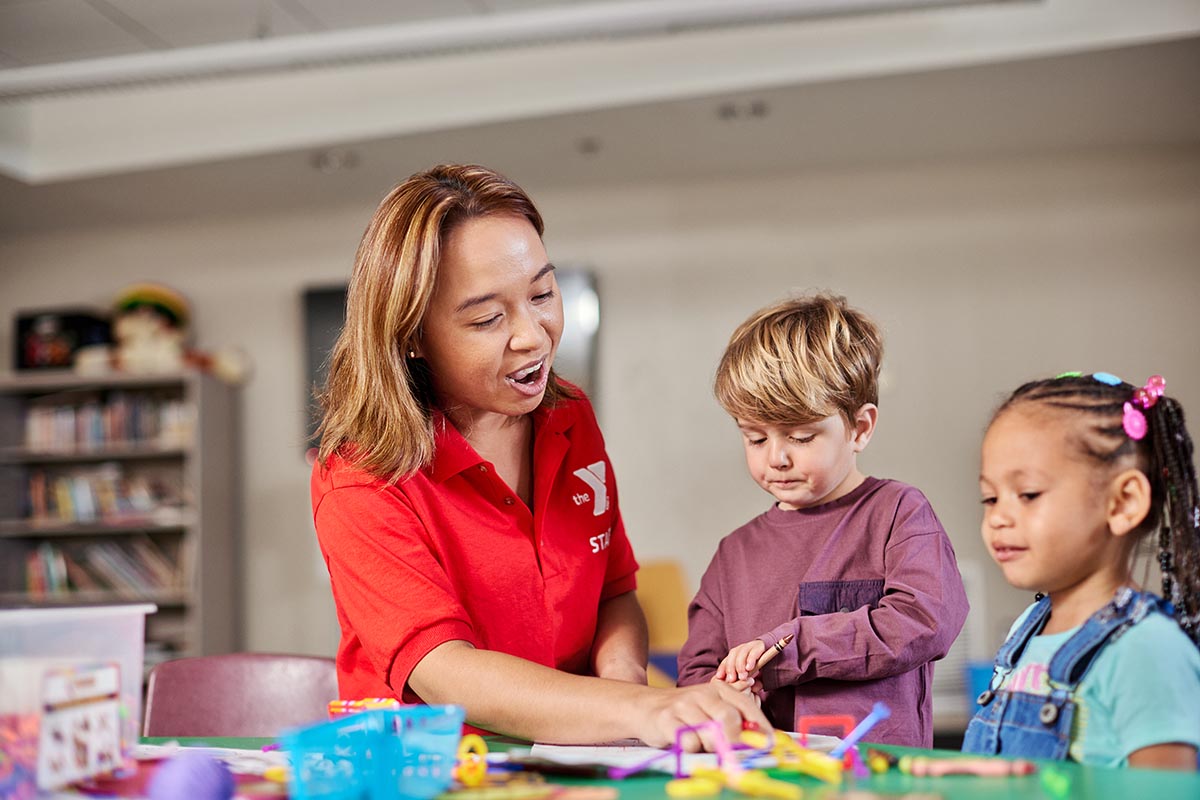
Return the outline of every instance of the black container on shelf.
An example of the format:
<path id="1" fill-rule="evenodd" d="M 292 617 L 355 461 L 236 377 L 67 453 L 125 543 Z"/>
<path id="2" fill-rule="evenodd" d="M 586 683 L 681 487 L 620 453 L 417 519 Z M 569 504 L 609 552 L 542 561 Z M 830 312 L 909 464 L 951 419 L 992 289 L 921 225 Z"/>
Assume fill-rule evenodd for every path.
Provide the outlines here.
<path id="1" fill-rule="evenodd" d="M 59 369 L 71 367 L 76 352 L 81 348 L 91 345 L 112 343 L 111 324 L 107 318 L 94 310 L 86 308 L 62 308 L 19 312 L 15 317 L 13 365 L 18 370 Z"/>

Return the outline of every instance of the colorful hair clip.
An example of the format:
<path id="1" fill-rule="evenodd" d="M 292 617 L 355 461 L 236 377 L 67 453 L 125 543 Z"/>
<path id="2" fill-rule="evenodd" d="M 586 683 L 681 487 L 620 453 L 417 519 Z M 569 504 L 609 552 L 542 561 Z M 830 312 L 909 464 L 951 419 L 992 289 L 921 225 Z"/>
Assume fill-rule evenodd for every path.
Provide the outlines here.
<path id="1" fill-rule="evenodd" d="M 1145 416 L 1141 410 L 1137 408 L 1130 402 L 1124 402 L 1122 424 L 1124 430 L 1129 437 L 1135 440 L 1140 440 L 1144 438 L 1147 432 L 1148 426 Z"/>
<path id="2" fill-rule="evenodd" d="M 1118 385 L 1123 382 L 1121 379 L 1110 373 L 1104 372 L 1097 372 L 1092 374 L 1092 378 L 1097 381 L 1112 386 Z"/>
<path id="3" fill-rule="evenodd" d="M 1078 371 L 1068 371 L 1066 372 L 1062 372 L 1055 376 L 1055 380 L 1060 380 L 1060 379 L 1081 377 L 1082 373 Z"/>
<path id="4" fill-rule="evenodd" d="M 1158 374 L 1148 379 L 1144 387 L 1135 389 L 1131 401 L 1125 402 L 1123 408 L 1122 426 L 1126 433 L 1134 440 L 1140 440 L 1144 438 L 1148 430 L 1148 424 L 1143 410 L 1147 410 L 1154 406 L 1165 393 L 1165 379 Z"/>
<path id="5" fill-rule="evenodd" d="M 1159 375 L 1154 375 L 1148 379 L 1144 387 L 1139 388 L 1134 391 L 1133 402 L 1144 409 L 1148 409 L 1154 406 L 1157 402 L 1165 393 L 1165 381 L 1163 377 Z"/>

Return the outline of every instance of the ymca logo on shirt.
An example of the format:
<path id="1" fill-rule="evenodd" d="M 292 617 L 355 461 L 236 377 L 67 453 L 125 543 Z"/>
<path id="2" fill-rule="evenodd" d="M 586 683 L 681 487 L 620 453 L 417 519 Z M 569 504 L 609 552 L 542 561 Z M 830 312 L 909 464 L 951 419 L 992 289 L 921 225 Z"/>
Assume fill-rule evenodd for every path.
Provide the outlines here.
<path id="1" fill-rule="evenodd" d="M 593 463 L 584 468 L 574 471 L 573 475 L 583 481 L 591 491 L 576 492 L 571 498 L 577 506 L 582 505 L 590 500 L 594 500 L 593 511 L 593 516 L 600 516 L 608 510 L 608 497 L 606 483 L 606 462 L 602 460 Z"/>

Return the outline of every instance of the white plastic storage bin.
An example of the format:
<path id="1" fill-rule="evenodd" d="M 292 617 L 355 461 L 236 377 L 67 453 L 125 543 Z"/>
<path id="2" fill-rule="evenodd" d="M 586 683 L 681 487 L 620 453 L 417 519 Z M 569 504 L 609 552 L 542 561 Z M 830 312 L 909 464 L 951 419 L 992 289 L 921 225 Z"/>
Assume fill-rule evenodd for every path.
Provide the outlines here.
<path id="1" fill-rule="evenodd" d="M 142 699 L 145 617 L 157 609 L 152 603 L 123 605 L 61 608 L 0 609 L 0 743 L 9 769 L 0 772 L 0 797 L 29 796 L 36 789 L 54 789 L 87 776 L 102 773 L 120 765 L 138 740 Z"/>

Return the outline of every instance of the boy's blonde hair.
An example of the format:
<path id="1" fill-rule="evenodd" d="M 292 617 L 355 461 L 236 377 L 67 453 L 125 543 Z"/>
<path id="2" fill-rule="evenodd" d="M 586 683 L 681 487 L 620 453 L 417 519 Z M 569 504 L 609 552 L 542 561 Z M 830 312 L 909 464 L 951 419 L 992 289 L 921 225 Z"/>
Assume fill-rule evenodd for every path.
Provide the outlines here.
<path id="1" fill-rule="evenodd" d="M 853 426 L 855 413 L 864 403 L 878 403 L 878 382 L 883 346 L 879 329 L 868 316 L 848 306 L 844 297 L 824 293 L 785 300 L 756 312 L 735 330 L 719 364 L 713 389 L 720 405 L 734 418 L 769 424 L 804 424 L 839 413 Z"/>

